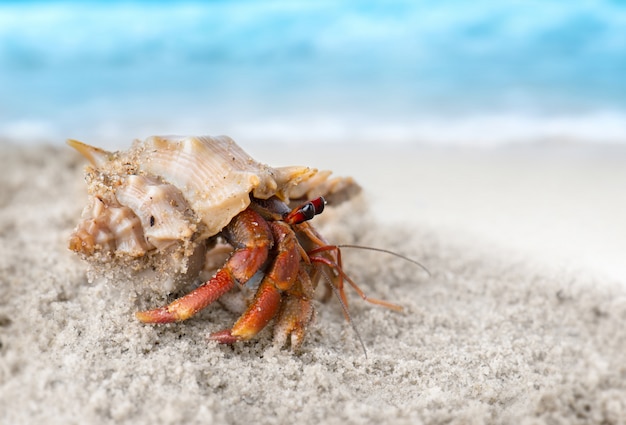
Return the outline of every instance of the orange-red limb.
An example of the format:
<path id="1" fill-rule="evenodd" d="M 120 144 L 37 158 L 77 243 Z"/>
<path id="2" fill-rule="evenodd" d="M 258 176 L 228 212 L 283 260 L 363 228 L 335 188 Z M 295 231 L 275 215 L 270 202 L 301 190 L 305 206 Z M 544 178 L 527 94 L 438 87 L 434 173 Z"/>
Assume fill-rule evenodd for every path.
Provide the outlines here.
<path id="1" fill-rule="evenodd" d="M 322 258 L 328 261 L 328 266 L 337 271 L 335 286 L 343 304 L 348 308 L 348 299 L 345 293 L 343 283 L 345 274 L 343 271 L 343 267 L 341 254 L 341 250 L 338 246 L 325 244 L 309 251 L 308 254 L 312 262 L 314 258 Z M 332 254 L 330 259 L 315 254 L 325 252 L 329 253 L 334 252 L 334 256 L 335 260 L 332 259 Z M 351 321 L 350 320 L 345 311 L 344 313 L 346 320 Z M 322 262 L 320 259 L 316 262 Z M 358 288 L 357 292 L 361 290 Z"/>
<path id="2" fill-rule="evenodd" d="M 142 323 L 168 323 L 185 320 L 191 317 L 204 308 L 232 289 L 234 285 L 234 279 L 227 268 L 223 268 L 217 272 L 213 278 L 193 291 L 168 305 L 160 308 L 135 313 L 135 315 Z"/>
<path id="3" fill-rule="evenodd" d="M 269 280 L 279 289 L 283 291 L 287 290 L 292 287 L 297 277 L 300 266 L 301 255 L 297 239 L 292 229 L 287 225 L 281 222 L 271 222 L 270 226 L 277 248 L 277 253 L 275 257 L 274 262 L 266 277 Z"/>
<path id="4" fill-rule="evenodd" d="M 222 344 L 233 344 L 240 340 L 239 339 L 231 334 L 231 330 L 230 329 L 226 329 L 221 331 L 212 333 L 209 338 L 210 339 Z"/>
<path id="5" fill-rule="evenodd" d="M 277 248 L 277 253 L 273 263 L 263 279 L 251 304 L 234 325 L 231 330 L 222 331 L 212 334 L 210 338 L 222 343 L 232 343 L 238 340 L 246 340 L 252 338 L 262 330 L 276 314 L 281 304 L 282 291 L 290 289 L 297 277 L 300 265 L 300 253 L 295 235 L 288 225 L 280 222 L 269 223 Z"/>
<path id="6" fill-rule="evenodd" d="M 231 330 L 231 335 L 241 340 L 247 340 L 253 337 L 261 331 L 276 314 L 281 304 L 281 293 L 271 282 L 264 280 L 259 287 L 254 299 L 246 312 L 240 317 Z"/>
<path id="7" fill-rule="evenodd" d="M 236 281 L 243 283 L 255 274 L 267 260 L 268 252 L 273 240 L 272 234 L 268 224 L 258 213 L 248 209 L 236 216 L 227 227 L 224 232 L 230 243 L 237 248 L 221 270 L 219 270 L 213 278 L 190 293 L 161 308 L 136 313 L 136 317 L 143 323 L 167 323 L 185 320 L 191 317 L 233 288 Z"/>
<path id="8" fill-rule="evenodd" d="M 231 344 L 237 341 L 250 339 L 259 333 L 269 322 L 276 314 L 281 304 L 281 292 L 271 283 L 265 278 L 260 285 L 251 304 L 238 320 L 232 328 L 211 334 L 209 338 L 217 341 L 221 343 Z"/>
<path id="9" fill-rule="evenodd" d="M 274 341 L 277 345 L 282 347 L 286 342 L 289 336 L 291 340 L 291 345 L 293 349 L 298 349 L 303 340 L 306 329 L 314 316 L 314 309 L 311 300 L 314 290 L 312 281 L 306 270 L 301 267 L 299 271 L 298 280 L 283 301 L 274 329 Z"/>
<path id="10" fill-rule="evenodd" d="M 279 318 L 274 328 L 274 340 L 277 345 L 282 347 L 286 342 L 289 336 L 291 340 L 291 345 L 293 349 L 298 349 L 302 343 L 307 327 L 314 317 L 314 309 L 311 300 L 303 298 L 295 298 L 287 297 L 284 302 L 279 314 Z"/>
<path id="11" fill-rule="evenodd" d="M 311 262 L 324 264 L 331 268 L 331 269 L 336 270 L 339 275 L 352 286 L 352 287 L 359 295 L 362 299 L 372 304 L 379 305 L 383 306 L 396 311 L 402 311 L 404 307 L 382 300 L 368 297 L 360 288 L 342 269 L 338 264 L 326 258 L 318 256 L 310 256 Z M 346 319 L 349 321 L 349 318 Z"/>
<path id="12" fill-rule="evenodd" d="M 264 264 L 267 261 L 269 249 L 273 246 L 273 239 L 271 230 L 267 221 L 258 213 L 251 209 L 246 209 L 235 217 L 224 230 L 223 234 L 231 245 L 236 249 L 225 266 L 231 269 L 234 276 L 240 283 L 244 283 L 254 275 Z"/>

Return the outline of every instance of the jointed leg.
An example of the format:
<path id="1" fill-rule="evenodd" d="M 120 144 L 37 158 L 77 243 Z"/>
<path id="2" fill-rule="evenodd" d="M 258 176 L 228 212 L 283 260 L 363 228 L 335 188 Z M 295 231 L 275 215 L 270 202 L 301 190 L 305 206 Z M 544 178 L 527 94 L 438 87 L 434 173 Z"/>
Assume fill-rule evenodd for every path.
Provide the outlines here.
<path id="1" fill-rule="evenodd" d="M 276 314 L 281 306 L 282 292 L 291 288 L 297 278 L 301 259 L 299 245 L 293 232 L 288 225 L 280 222 L 269 222 L 277 251 L 274 261 L 264 277 L 251 304 L 230 330 L 217 332 L 211 335 L 211 339 L 224 343 L 233 343 L 240 340 L 247 340 L 259 333 Z"/>
<path id="2" fill-rule="evenodd" d="M 235 217 L 228 226 L 225 233 L 231 244 L 237 248 L 228 260 L 223 268 L 219 270 L 213 278 L 190 293 L 176 300 L 167 306 L 152 310 L 135 313 L 136 317 L 143 323 L 166 323 L 185 320 L 191 317 L 233 288 L 236 281 L 244 283 L 260 269 L 266 261 L 273 242 L 272 233 L 268 224 L 259 214 L 248 208 Z"/>
<path id="3" fill-rule="evenodd" d="M 314 317 L 315 312 L 312 302 L 314 288 L 310 277 L 307 271 L 301 267 L 298 275 L 298 279 L 291 290 L 284 294 L 283 302 L 274 327 L 274 344 L 280 347 L 284 346 L 290 336 L 292 350 L 297 350 L 303 342 L 306 329 Z"/>

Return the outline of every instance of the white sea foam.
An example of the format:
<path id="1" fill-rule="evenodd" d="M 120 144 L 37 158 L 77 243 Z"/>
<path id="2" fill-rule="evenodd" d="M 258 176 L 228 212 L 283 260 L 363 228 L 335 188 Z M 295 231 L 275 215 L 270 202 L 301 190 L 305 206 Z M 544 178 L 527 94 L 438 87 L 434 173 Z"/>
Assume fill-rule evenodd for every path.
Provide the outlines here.
<path id="1" fill-rule="evenodd" d="M 584 115 L 547 117 L 535 117 L 520 115 L 486 115 L 450 118 L 440 117 L 423 118 L 418 116 L 412 121 L 384 122 L 373 119 L 366 121 L 345 120 L 329 117 L 300 117 L 296 116 L 258 120 L 233 117 L 222 121 L 208 120 L 204 116 L 186 117 L 177 122 L 175 118 L 135 120 L 122 117 L 110 117 L 97 123 L 79 120 L 75 123 L 54 121 L 26 120 L 0 124 L 0 135 L 15 142 L 43 142 L 61 143 L 68 137 L 81 139 L 110 149 L 126 147 L 134 139 L 156 134 L 228 134 L 245 144 L 268 143 L 297 145 L 312 144 L 367 144 L 373 146 L 396 146 L 401 147 L 423 145 L 493 147 L 503 145 L 535 143 L 569 143 L 626 145 L 626 115 L 613 112 L 598 113 Z"/>
<path id="2" fill-rule="evenodd" d="M 124 145 L 128 138 L 157 133 L 230 133 L 254 140 L 269 139 L 283 142 L 352 140 L 393 143 L 497 144 L 535 140 L 569 140 L 625 144 L 626 73 L 626 6 L 611 0 L 574 0 L 564 4 L 541 1 L 495 3 L 487 0 L 468 2 L 457 0 L 415 2 L 411 0 L 350 2 L 273 0 L 266 2 L 0 2 L 0 138 L 16 140 L 61 140 L 72 136 Z"/>

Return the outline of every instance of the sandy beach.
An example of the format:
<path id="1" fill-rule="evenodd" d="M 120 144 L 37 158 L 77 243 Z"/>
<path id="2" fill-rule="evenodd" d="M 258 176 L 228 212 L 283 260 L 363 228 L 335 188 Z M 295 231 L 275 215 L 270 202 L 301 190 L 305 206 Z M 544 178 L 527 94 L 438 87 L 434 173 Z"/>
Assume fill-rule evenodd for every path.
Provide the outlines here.
<path id="1" fill-rule="evenodd" d="M 388 248 L 419 260 L 430 270 L 430 276 L 408 262 L 379 253 L 345 249 L 345 269 L 368 295 L 402 304 L 402 313 L 367 304 L 350 293 L 350 312 L 367 351 L 367 357 L 336 300 L 317 304 L 318 315 L 299 354 L 273 348 L 270 332 L 264 331 L 256 340 L 229 347 L 206 341 L 207 333 L 230 326 L 237 317 L 217 303 L 185 323 L 150 327 L 137 322 L 132 313 L 156 296 L 143 289 L 101 280 L 88 284 L 84 262 L 67 249 L 67 240 L 85 204 L 84 160 L 67 147 L 37 146 L 19 147 L 5 143 L 0 147 L 0 424 L 204 423 L 453 424 L 507 423 L 526 424 L 626 424 L 626 270 L 621 258 L 626 249 L 626 154 L 616 151 L 569 147 L 469 151 L 417 148 L 402 152 L 311 150 L 247 149 L 257 159 L 272 165 L 301 164 L 333 169 L 337 174 L 354 176 L 365 189 L 362 197 L 315 218 L 318 227 L 330 241 Z"/>

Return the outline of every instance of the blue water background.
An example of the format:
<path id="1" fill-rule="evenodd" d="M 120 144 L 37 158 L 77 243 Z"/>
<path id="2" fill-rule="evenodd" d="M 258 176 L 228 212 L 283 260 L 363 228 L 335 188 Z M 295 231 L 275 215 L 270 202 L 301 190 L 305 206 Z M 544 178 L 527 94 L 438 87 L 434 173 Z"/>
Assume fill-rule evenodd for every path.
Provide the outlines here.
<path id="1" fill-rule="evenodd" d="M 0 140 L 62 142 L 67 136 L 107 146 L 125 146 L 132 138 L 158 134 L 229 134 L 249 142 L 330 143 L 364 142 L 406 144 L 496 144 L 570 140 L 626 144 L 626 2 L 613 0 L 517 1 L 406 0 L 402 1 L 266 1 L 152 2 L 0 2 Z"/>

